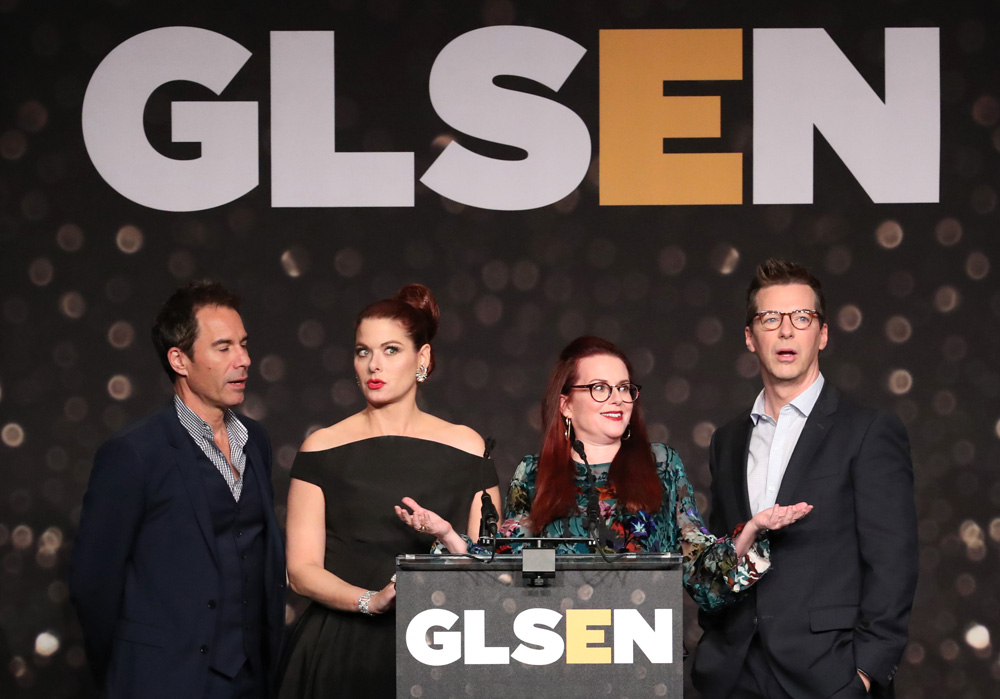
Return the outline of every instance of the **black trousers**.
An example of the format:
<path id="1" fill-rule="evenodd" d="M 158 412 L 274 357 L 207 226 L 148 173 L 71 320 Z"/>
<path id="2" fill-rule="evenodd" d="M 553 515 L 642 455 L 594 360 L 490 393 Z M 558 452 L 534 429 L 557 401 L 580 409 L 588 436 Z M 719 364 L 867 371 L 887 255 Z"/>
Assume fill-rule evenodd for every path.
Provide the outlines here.
<path id="1" fill-rule="evenodd" d="M 729 699 L 796 699 L 785 691 L 773 671 L 762 648 L 759 637 L 755 635 L 751 643 L 736 685 Z M 832 695 L 829 699 L 861 699 L 867 696 L 864 683 L 856 672 L 854 677 L 843 687 Z"/>

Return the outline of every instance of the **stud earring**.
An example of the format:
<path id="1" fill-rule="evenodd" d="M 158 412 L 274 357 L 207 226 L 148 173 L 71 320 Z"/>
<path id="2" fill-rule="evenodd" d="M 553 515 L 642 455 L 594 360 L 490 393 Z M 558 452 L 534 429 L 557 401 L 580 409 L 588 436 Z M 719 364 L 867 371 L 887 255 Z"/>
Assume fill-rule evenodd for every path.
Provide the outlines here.
<path id="1" fill-rule="evenodd" d="M 422 383 L 426 381 L 428 377 L 428 373 L 426 368 L 422 365 L 417 368 L 416 377 L 417 382 Z"/>

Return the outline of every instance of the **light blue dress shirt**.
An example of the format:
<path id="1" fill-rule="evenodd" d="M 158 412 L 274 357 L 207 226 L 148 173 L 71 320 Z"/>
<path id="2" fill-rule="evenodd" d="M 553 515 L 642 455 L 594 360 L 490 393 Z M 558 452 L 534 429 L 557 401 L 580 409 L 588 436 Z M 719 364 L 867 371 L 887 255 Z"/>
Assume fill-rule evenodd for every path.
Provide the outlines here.
<path id="1" fill-rule="evenodd" d="M 751 419 L 754 424 L 750 439 L 747 468 L 747 488 L 752 514 L 756 514 L 774 505 L 785 470 L 809 415 L 814 407 L 825 382 L 821 373 L 809 387 L 780 409 L 777 421 L 765 413 L 764 390 L 760 392 L 751 411 Z"/>

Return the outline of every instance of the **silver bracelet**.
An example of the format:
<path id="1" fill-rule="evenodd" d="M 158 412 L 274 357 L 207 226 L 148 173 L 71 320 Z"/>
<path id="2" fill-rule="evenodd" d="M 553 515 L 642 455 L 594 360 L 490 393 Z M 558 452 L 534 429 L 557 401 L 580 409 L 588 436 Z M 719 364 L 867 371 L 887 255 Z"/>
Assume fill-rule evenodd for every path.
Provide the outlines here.
<path id="1" fill-rule="evenodd" d="M 378 593 L 378 591 L 368 590 L 360 596 L 357 603 L 359 612 L 365 615 L 372 616 L 375 613 L 369 610 L 369 604 L 371 597 Z"/>

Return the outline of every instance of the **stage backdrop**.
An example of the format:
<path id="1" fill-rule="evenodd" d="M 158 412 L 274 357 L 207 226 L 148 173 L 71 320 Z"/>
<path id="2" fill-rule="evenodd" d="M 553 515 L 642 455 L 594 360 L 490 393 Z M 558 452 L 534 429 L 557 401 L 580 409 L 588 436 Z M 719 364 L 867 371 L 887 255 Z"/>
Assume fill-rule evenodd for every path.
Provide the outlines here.
<path id="1" fill-rule="evenodd" d="M 707 446 L 714 428 L 749 406 L 760 386 L 755 360 L 742 346 L 743 293 L 754 264 L 772 254 L 801 260 L 822 278 L 827 292 L 831 341 L 821 360 L 827 378 L 862 401 L 898 411 L 913 439 L 922 574 L 897 690 L 904 699 L 994 696 L 999 664 L 1000 412 L 997 172 L 1000 164 L 1000 28 L 995 0 L 746 3 L 636 0 L 567 2 L 351 0 L 299 3 L 0 0 L 0 285 L 0 695 L 59 697 L 93 696 L 75 616 L 67 601 L 66 567 L 94 449 L 116 430 L 165 402 L 170 388 L 148 343 L 149 324 L 172 289 L 194 278 L 215 277 L 242 293 L 253 361 L 245 411 L 265 425 L 274 439 L 279 516 L 283 517 L 289 466 L 304 435 L 362 408 L 351 368 L 353 315 L 364 305 L 416 280 L 432 287 L 443 309 L 436 373 L 421 391 L 427 410 L 497 438 L 496 462 L 502 481 L 539 443 L 538 399 L 558 349 L 578 334 L 595 333 L 621 344 L 635 362 L 652 436 L 679 449 L 707 512 Z M 687 606 L 686 644 L 693 649 L 700 633 Z M 302 600 L 290 601 L 289 622 L 302 610 Z"/>

